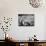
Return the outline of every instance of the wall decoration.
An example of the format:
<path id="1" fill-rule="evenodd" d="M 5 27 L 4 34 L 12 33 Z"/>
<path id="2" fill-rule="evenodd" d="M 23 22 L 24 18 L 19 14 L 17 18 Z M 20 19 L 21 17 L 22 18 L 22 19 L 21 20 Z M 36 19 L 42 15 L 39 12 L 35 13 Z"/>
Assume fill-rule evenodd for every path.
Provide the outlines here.
<path id="1" fill-rule="evenodd" d="M 3 22 L 2 28 L 1 29 L 5 32 L 6 30 L 7 32 L 10 26 L 11 26 L 12 18 L 10 18 L 4 17 Z"/>
<path id="2" fill-rule="evenodd" d="M 10 31 L 10 27 L 12 23 L 12 18 L 8 17 L 4 17 L 3 20 L 3 22 L 1 23 L 0 24 L 2 24 L 1 29 L 2 29 L 2 30 L 5 34 L 5 39 L 6 37 L 7 30 L 8 31 Z"/>
<path id="3" fill-rule="evenodd" d="M 34 14 L 18 14 L 18 25 L 21 26 L 34 26 Z"/>
<path id="4" fill-rule="evenodd" d="M 35 8 L 36 8 L 40 7 L 41 4 L 42 6 L 43 0 L 29 0 L 30 5 Z"/>

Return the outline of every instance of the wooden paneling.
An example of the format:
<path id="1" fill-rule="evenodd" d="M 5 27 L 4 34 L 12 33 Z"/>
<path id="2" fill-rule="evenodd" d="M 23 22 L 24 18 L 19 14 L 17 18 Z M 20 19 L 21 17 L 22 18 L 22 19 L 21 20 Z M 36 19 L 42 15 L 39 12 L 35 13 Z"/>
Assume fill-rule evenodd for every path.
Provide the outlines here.
<path id="1" fill-rule="evenodd" d="M 46 46 L 46 43 L 43 43 L 43 46 Z"/>
<path id="2" fill-rule="evenodd" d="M 24 43 L 24 46 L 28 46 L 28 43 Z"/>
<path id="3" fill-rule="evenodd" d="M 20 44 L 18 43 L 16 43 L 16 46 L 20 46 Z"/>
<path id="4" fill-rule="evenodd" d="M 46 46 L 46 43 L 39 43 L 38 46 Z"/>
<path id="5" fill-rule="evenodd" d="M 41 43 L 37 45 L 39 46 L 43 46 L 43 43 L 41 44 Z"/>
<path id="6" fill-rule="evenodd" d="M 28 43 L 16 43 L 16 46 L 28 46 Z M 24 45 L 21 45 L 22 44 Z"/>

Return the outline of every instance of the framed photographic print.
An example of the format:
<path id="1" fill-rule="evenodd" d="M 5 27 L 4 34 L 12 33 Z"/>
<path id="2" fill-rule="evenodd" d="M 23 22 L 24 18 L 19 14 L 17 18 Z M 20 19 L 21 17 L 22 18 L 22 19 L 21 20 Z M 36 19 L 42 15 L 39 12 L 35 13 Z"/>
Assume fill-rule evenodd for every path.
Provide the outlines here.
<path id="1" fill-rule="evenodd" d="M 34 14 L 18 14 L 18 26 L 34 26 Z"/>

